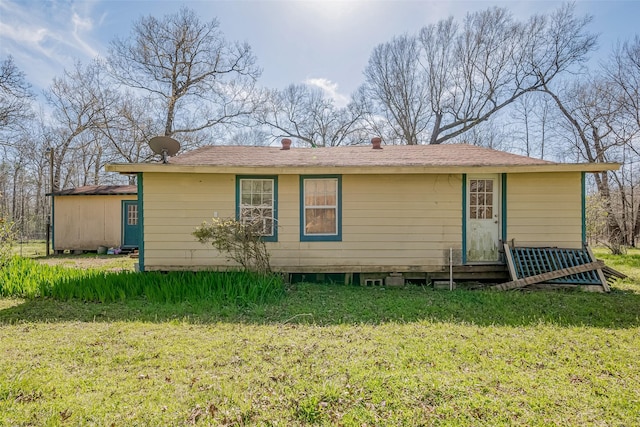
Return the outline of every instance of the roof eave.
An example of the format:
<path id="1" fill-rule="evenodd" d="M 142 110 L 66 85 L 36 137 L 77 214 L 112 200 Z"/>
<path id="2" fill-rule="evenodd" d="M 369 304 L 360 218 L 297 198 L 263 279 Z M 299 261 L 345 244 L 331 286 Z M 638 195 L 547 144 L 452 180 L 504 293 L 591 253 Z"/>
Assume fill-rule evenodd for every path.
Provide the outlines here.
<path id="1" fill-rule="evenodd" d="M 543 172 L 598 172 L 618 170 L 621 165 L 617 163 L 583 163 L 577 164 L 555 163 L 523 165 L 468 165 L 464 166 L 436 165 L 370 166 L 289 166 L 285 165 L 263 166 L 226 166 L 204 165 L 165 164 L 157 163 L 122 163 L 124 164 L 106 164 L 106 171 L 124 174 L 139 173 L 174 173 L 259 174 L 291 174 L 295 175 L 336 173 L 363 174 L 451 174 L 474 173 L 520 173 Z"/>

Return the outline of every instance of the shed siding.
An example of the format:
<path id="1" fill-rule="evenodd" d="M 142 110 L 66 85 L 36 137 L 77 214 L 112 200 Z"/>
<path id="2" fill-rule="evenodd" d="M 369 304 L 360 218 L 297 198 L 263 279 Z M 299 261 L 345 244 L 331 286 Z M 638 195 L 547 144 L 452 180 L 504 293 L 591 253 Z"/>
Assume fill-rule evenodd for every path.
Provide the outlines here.
<path id="1" fill-rule="evenodd" d="M 461 175 L 342 175 L 342 242 L 300 242 L 299 175 L 279 175 L 278 180 L 278 242 L 268 243 L 272 267 L 287 271 L 403 271 L 438 269 L 447 263 L 449 247 L 461 251 Z M 149 173 L 144 176 L 144 200 L 145 270 L 191 268 L 223 268 L 231 265 L 211 247 L 197 243 L 190 233 L 203 221 L 211 219 L 216 211 L 221 219 L 235 216 L 235 174 L 167 174 Z"/>
<path id="2" fill-rule="evenodd" d="M 561 173 L 510 174 L 507 179 L 507 240 L 514 239 L 517 246 L 553 246 L 569 248 L 580 248 L 582 244 L 581 178 L 580 172 Z"/>
<path id="3" fill-rule="evenodd" d="M 122 200 L 136 200 L 137 195 L 73 195 L 71 196 L 55 196 L 54 250 L 79 250 L 96 251 L 99 246 L 116 247 L 121 246 L 122 230 Z"/>

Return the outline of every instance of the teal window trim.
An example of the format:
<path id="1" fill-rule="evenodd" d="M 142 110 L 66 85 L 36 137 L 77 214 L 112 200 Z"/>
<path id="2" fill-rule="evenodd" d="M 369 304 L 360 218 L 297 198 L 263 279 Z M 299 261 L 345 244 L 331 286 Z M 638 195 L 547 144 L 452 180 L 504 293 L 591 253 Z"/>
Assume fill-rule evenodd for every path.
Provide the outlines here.
<path id="1" fill-rule="evenodd" d="M 467 196 L 467 174 L 462 174 L 462 263 L 463 265 L 467 263 Z"/>
<path id="2" fill-rule="evenodd" d="M 145 269 L 145 251 L 144 228 L 144 223 L 143 182 L 143 173 L 137 173 L 137 190 L 138 212 L 138 221 L 139 233 L 138 250 L 139 254 L 138 261 L 139 271 L 144 273 Z"/>
<path id="3" fill-rule="evenodd" d="M 121 237 L 120 235 L 121 247 L 125 246 L 124 245 L 125 239 L 125 228 L 127 221 L 127 215 L 125 207 L 126 203 L 129 200 L 121 200 L 121 205 L 120 209 L 121 217 Z M 137 199 L 135 203 L 138 203 Z"/>
<path id="4" fill-rule="evenodd" d="M 300 241 L 342 241 L 342 188 L 341 183 L 342 179 L 342 175 L 300 175 Z M 309 235 L 305 234 L 305 204 L 304 181 L 308 179 L 325 179 L 327 178 L 333 178 L 337 180 L 337 225 L 337 233 L 334 235 Z"/>
<path id="5" fill-rule="evenodd" d="M 582 240 L 584 246 L 587 242 L 586 225 L 586 173 L 581 171 L 581 224 Z"/>
<path id="6" fill-rule="evenodd" d="M 266 242 L 278 242 L 278 176 L 274 175 L 236 175 L 236 199 L 235 214 L 236 220 L 240 221 L 240 212 L 241 196 L 240 192 L 241 188 L 240 184 L 242 179 L 261 179 L 263 180 L 268 179 L 273 181 L 273 219 L 274 223 L 273 228 L 273 235 L 267 236 L 263 236 L 262 240 Z"/>
<path id="7" fill-rule="evenodd" d="M 501 179 L 501 238 L 503 245 L 506 241 L 507 237 L 507 174 L 502 172 Z"/>

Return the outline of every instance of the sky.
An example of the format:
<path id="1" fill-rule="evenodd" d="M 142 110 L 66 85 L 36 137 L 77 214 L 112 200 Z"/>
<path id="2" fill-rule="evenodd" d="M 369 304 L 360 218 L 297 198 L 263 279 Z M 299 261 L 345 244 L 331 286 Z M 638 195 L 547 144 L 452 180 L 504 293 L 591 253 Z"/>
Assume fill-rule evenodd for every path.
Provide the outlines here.
<path id="1" fill-rule="evenodd" d="M 109 44 L 115 37 L 124 38 L 129 36 L 133 23 L 142 17 L 152 15 L 158 18 L 175 13 L 183 4 L 195 10 L 202 21 L 217 19 L 227 40 L 246 42 L 250 45 L 263 72 L 259 82 L 264 87 L 281 89 L 292 83 L 307 83 L 321 87 L 340 104 L 345 104 L 351 94 L 363 81 L 363 72 L 374 47 L 399 35 L 416 33 L 424 26 L 452 16 L 460 21 L 468 13 L 494 6 L 507 7 L 517 19 L 525 20 L 535 13 L 549 13 L 563 5 L 557 1 L 503 1 L 459 0 L 449 1 L 369 0 L 317 1 L 295 0 L 217 0 L 184 2 L 168 0 L 0 0 L 0 60 L 11 55 L 37 94 L 49 86 L 53 78 L 72 68 L 75 60 L 87 64 L 93 57 L 106 55 Z M 606 1 L 576 1 L 576 11 L 579 16 L 590 14 L 593 18 L 589 30 L 600 35 L 600 48 L 593 60 L 603 61 L 616 43 L 629 39 L 640 33 L 640 0 L 610 0 Z"/>

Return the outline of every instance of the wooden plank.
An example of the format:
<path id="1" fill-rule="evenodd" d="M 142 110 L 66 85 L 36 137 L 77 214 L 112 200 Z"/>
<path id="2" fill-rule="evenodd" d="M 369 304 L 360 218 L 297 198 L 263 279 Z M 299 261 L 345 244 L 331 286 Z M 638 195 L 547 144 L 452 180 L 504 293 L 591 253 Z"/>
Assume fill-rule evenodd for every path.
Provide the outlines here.
<path id="1" fill-rule="evenodd" d="M 549 280 L 580 273 L 582 272 L 595 270 L 601 268 L 605 264 L 601 261 L 597 261 L 578 266 L 566 268 L 533 276 L 493 286 L 492 289 L 501 290 L 507 290 L 519 288 L 536 283 L 540 283 Z"/>
<path id="2" fill-rule="evenodd" d="M 605 276 L 609 276 L 620 279 L 624 279 L 628 277 L 628 276 L 610 267 L 605 265 L 602 269 Z"/>
<path id="3" fill-rule="evenodd" d="M 509 247 L 508 243 L 504 243 L 504 249 L 508 267 L 511 280 L 516 280 L 518 279 L 513 258 L 510 247 Z"/>
<path id="4" fill-rule="evenodd" d="M 605 266 L 603 262 L 601 267 L 597 269 L 597 273 L 600 280 L 602 284 L 602 286 L 605 292 L 610 292 L 610 288 L 608 284 L 607 280 L 601 268 Z M 596 261 L 596 259 L 589 245 L 584 246 L 586 247 L 587 251 L 592 262 Z"/>

